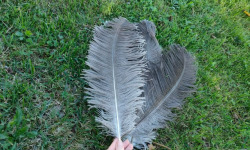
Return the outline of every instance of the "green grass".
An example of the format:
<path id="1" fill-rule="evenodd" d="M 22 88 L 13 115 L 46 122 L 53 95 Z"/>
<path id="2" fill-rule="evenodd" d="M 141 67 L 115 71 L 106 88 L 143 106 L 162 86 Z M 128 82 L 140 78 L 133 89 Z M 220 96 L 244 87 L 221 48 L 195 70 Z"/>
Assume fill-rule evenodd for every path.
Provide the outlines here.
<path id="1" fill-rule="evenodd" d="M 159 136 L 154 141 L 174 149 L 248 149 L 250 145 L 249 101 L 250 97 L 249 91 L 250 79 L 249 60 L 250 56 L 249 51 L 250 43 L 249 18 L 243 13 L 243 9 L 249 11 L 249 2 L 245 0 L 185 0 L 129 1 L 65 0 L 26 0 L 20 1 L 0 0 L 0 149 L 106 149 L 113 139 L 104 135 L 94 120 L 95 112 L 88 109 L 87 103 L 84 97 L 84 91 L 85 81 L 81 78 L 81 71 L 86 67 L 85 63 L 87 50 L 91 39 L 93 27 L 118 16 L 122 16 L 133 22 L 137 22 L 144 19 L 152 20 L 157 25 L 157 37 L 162 47 L 166 48 L 169 44 L 176 43 L 183 45 L 195 56 L 198 67 L 197 91 L 192 97 L 188 99 L 182 110 L 176 110 L 178 116 L 175 122 L 171 123 L 164 129 L 159 130 Z M 165 149 L 160 146 L 156 149 Z"/>

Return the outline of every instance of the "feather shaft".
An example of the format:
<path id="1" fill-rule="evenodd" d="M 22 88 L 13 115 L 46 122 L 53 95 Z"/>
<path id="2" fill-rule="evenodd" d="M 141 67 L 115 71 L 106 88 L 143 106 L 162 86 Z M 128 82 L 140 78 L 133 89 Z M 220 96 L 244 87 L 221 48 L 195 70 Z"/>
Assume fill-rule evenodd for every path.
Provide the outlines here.
<path id="1" fill-rule="evenodd" d="M 114 94 L 115 108 L 116 114 L 117 130 L 117 135 L 118 133 L 117 138 L 120 139 L 121 139 L 120 126 L 119 115 L 118 106 L 117 97 L 116 84 L 115 69 L 115 60 L 114 62 L 116 46 L 118 34 L 120 30 L 120 28 L 124 22 L 124 21 L 123 19 L 120 23 L 120 25 L 117 29 L 112 47 L 112 67 L 113 83 Z"/>

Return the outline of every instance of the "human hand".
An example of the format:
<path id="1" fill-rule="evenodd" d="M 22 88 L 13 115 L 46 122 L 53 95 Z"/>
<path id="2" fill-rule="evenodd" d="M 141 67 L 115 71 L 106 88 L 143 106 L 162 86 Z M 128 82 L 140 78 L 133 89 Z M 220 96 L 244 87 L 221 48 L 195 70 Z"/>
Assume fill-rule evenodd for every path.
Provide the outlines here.
<path id="1" fill-rule="evenodd" d="M 133 150 L 133 145 L 127 140 L 124 142 L 123 142 L 117 138 L 112 142 L 112 143 L 108 149 L 109 150 Z"/>

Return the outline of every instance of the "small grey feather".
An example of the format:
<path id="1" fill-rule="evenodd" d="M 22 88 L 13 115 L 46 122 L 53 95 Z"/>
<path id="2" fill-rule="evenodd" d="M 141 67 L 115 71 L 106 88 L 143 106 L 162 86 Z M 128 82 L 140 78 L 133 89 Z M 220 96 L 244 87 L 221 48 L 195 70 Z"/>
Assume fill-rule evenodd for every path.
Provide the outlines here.
<path id="1" fill-rule="evenodd" d="M 147 148 L 147 144 L 151 143 L 156 136 L 156 129 L 162 128 L 166 126 L 166 122 L 172 120 L 175 115 L 170 111 L 174 108 L 180 107 L 183 103 L 183 99 L 188 96 L 193 92 L 195 88 L 194 84 L 196 79 L 196 68 L 193 57 L 188 53 L 187 53 L 186 49 L 178 45 L 172 45 L 169 52 L 165 52 L 159 53 L 162 51 L 155 37 L 155 32 L 154 28 L 148 28 L 148 26 L 152 26 L 153 23 L 148 21 L 144 21 L 139 24 L 139 29 L 141 30 L 142 34 L 146 40 L 147 44 L 151 43 L 150 45 L 146 45 L 145 48 L 147 52 L 147 65 L 150 71 L 146 72 L 147 79 L 147 83 L 144 87 L 144 91 L 146 102 L 143 108 L 143 112 L 139 111 L 137 113 L 139 117 L 136 121 L 135 128 L 127 133 L 124 137 L 129 139 L 134 145 L 136 147 L 140 149 Z"/>

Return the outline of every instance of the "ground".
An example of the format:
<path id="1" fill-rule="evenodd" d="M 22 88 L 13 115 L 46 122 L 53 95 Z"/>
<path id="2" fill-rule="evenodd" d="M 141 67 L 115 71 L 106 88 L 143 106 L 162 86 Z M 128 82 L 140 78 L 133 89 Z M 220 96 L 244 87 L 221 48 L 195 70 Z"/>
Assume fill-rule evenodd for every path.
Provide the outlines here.
<path id="1" fill-rule="evenodd" d="M 0 149 L 91 149 L 106 149 L 112 141 L 112 137 L 106 136 L 98 126 L 94 119 L 95 111 L 88 109 L 87 101 L 84 97 L 84 90 L 85 82 L 81 77 L 82 70 L 87 67 L 85 64 L 88 47 L 93 35 L 92 30 L 95 25 L 101 25 L 107 20 L 120 16 L 126 17 L 131 23 L 146 19 L 154 22 L 157 27 L 157 38 L 164 49 L 172 43 L 177 43 L 186 47 L 188 51 L 195 56 L 198 68 L 197 81 L 197 92 L 191 97 L 186 99 L 186 103 L 181 110 L 176 110 L 177 116 L 175 122 L 169 123 L 167 127 L 158 131 L 158 135 L 154 142 L 168 147 L 172 149 L 249 149 L 250 126 L 249 119 L 249 81 L 249 49 L 250 45 L 249 18 L 243 11 L 249 11 L 249 0 L 158 0 L 154 1 L 100 0 L 26 0 L 19 1 L 9 0 L 0 0 Z M 164 147 L 155 145 L 157 149 L 165 149 Z"/>

